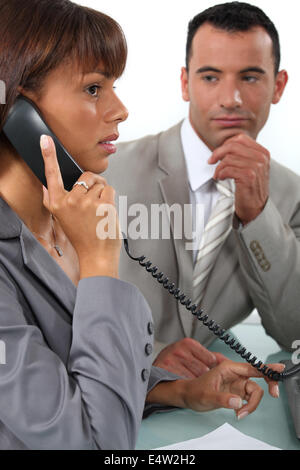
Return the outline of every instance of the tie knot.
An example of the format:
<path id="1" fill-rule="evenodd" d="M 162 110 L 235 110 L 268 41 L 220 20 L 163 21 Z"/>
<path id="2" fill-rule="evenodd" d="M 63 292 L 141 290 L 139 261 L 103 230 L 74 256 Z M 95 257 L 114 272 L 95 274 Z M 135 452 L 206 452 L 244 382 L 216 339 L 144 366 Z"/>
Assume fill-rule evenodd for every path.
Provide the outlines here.
<path id="1" fill-rule="evenodd" d="M 234 198 L 235 190 L 235 183 L 233 179 L 225 179 L 227 180 L 217 181 L 216 182 L 216 187 L 219 192 L 224 196 Z"/>

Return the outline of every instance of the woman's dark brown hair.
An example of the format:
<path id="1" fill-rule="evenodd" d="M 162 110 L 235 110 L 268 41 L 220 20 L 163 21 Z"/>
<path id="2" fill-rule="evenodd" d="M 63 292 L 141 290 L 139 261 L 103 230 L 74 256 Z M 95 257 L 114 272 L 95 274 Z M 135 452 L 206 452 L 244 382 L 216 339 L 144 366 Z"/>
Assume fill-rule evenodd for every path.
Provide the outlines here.
<path id="1" fill-rule="evenodd" d="M 101 63 L 107 76 L 117 78 L 121 76 L 125 67 L 127 52 L 126 42 L 122 29 L 115 20 L 100 12 L 74 3 L 68 0 L 0 0 L 0 79 L 5 83 L 6 91 L 6 104 L 0 104 L 0 130 L 1 131 L 8 112 L 19 93 L 17 89 L 20 85 L 24 90 L 33 91 L 39 94 L 42 89 L 43 81 L 50 72 L 63 63 L 73 63 L 84 73 L 93 71 Z M 0 148 L 9 144 L 4 134 L 0 132 Z"/>

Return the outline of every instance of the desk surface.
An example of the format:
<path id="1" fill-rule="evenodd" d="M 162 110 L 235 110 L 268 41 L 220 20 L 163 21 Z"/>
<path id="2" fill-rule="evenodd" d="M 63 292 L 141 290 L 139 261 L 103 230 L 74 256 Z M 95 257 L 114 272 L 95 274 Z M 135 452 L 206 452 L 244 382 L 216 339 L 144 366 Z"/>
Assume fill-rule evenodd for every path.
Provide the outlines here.
<path id="1" fill-rule="evenodd" d="M 269 395 L 266 382 L 262 379 L 256 379 L 265 392 L 261 402 L 256 411 L 242 420 L 238 421 L 233 410 L 221 409 L 203 413 L 195 412 L 191 410 L 183 409 L 154 414 L 143 421 L 138 438 L 136 449 L 152 449 L 203 436 L 219 427 L 226 422 L 242 432 L 248 435 L 261 440 L 271 445 L 284 449 L 300 450 L 300 441 L 296 436 L 292 419 L 289 409 L 283 383 L 279 383 L 280 397 L 276 400 Z M 291 354 L 282 351 L 275 341 L 265 334 L 263 327 L 257 324 L 241 324 L 231 330 L 232 335 L 237 337 L 243 345 L 265 363 L 274 363 L 284 359 L 290 359 Z M 238 355 L 218 339 L 211 345 L 210 350 L 223 353 L 230 359 L 241 362 Z"/>

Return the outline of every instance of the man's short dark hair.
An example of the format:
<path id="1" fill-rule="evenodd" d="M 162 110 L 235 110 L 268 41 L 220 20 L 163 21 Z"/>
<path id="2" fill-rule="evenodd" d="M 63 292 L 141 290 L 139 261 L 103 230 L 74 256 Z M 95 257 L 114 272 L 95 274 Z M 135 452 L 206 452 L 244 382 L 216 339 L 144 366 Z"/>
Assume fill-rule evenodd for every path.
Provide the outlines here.
<path id="1" fill-rule="evenodd" d="M 189 22 L 186 49 L 186 68 L 188 71 L 192 50 L 192 41 L 197 31 L 204 23 L 208 23 L 216 28 L 231 32 L 249 31 L 252 28 L 260 26 L 268 33 L 272 40 L 273 44 L 273 51 L 275 67 L 275 76 L 278 73 L 280 64 L 280 45 L 279 36 L 274 24 L 262 10 L 255 6 L 245 3 L 235 1 L 230 3 L 219 4 L 209 8 L 197 15 Z"/>

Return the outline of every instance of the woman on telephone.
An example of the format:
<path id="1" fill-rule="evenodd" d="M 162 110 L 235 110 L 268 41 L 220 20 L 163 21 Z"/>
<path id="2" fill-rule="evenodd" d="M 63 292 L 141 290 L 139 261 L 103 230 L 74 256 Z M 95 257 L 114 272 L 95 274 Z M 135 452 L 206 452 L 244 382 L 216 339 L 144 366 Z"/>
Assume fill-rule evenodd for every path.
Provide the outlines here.
<path id="1" fill-rule="evenodd" d="M 105 217 L 95 213 L 107 205 L 114 210 L 115 230 L 119 233 L 118 220 L 114 204 L 114 191 L 99 174 L 107 168 L 109 156 L 115 152 L 114 142 L 118 137 L 118 125 L 127 118 L 128 112 L 115 94 L 114 83 L 124 70 L 127 52 L 125 38 L 119 25 L 111 18 L 99 12 L 73 3 L 68 0 L 0 0 L 0 77 L 6 86 L 6 102 L 0 108 L 0 339 L 5 346 L 5 360 L 0 363 L 0 449 L 117 449 L 134 448 L 143 413 L 148 414 L 159 407 L 188 407 L 201 412 L 219 407 L 232 408 L 240 417 L 255 410 L 262 397 L 262 389 L 248 378 L 261 376 L 251 365 L 225 361 L 197 379 L 188 380 L 151 366 L 151 350 L 153 339 L 153 326 L 149 307 L 136 287 L 117 278 L 121 237 L 102 239 L 96 236 L 97 224 Z M 47 190 L 10 143 L 2 131 L 7 115 L 19 94 L 31 99 L 39 109 L 48 125 L 84 172 L 70 191 L 65 191 L 53 140 L 45 135 L 41 140 L 41 151 L 44 160 Z M 269 392 L 276 397 L 277 383 L 269 381 Z M 275 365 L 280 372 L 284 366 Z"/>

